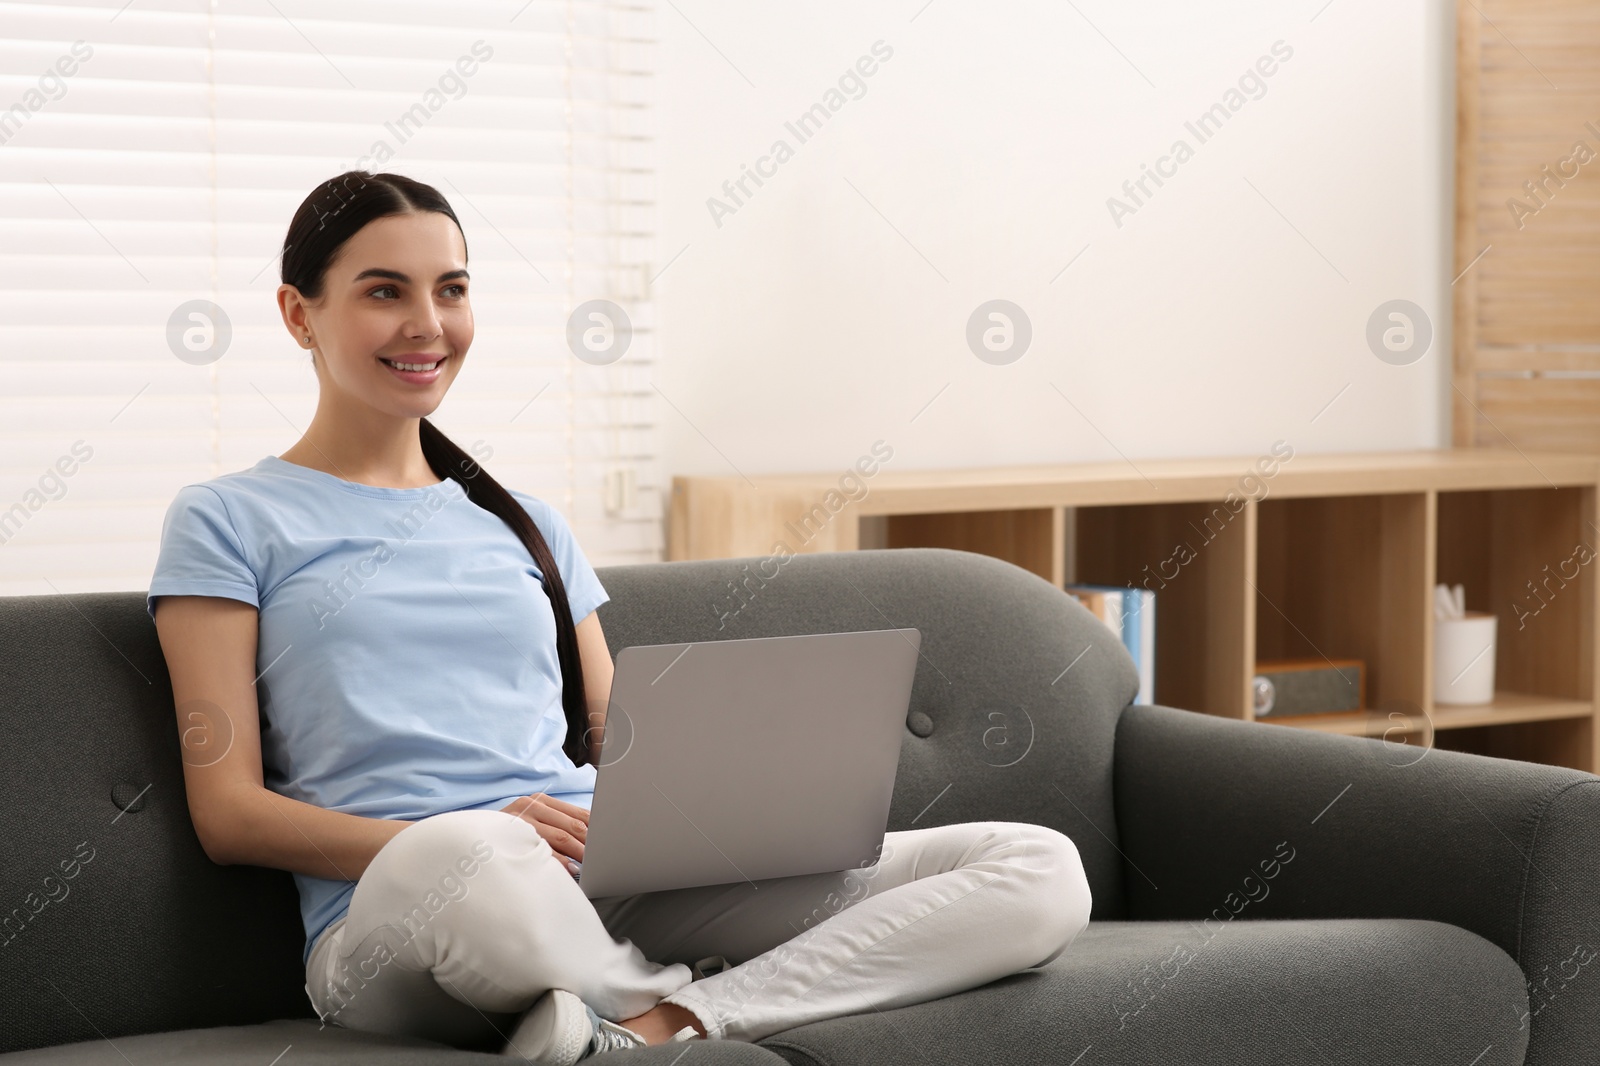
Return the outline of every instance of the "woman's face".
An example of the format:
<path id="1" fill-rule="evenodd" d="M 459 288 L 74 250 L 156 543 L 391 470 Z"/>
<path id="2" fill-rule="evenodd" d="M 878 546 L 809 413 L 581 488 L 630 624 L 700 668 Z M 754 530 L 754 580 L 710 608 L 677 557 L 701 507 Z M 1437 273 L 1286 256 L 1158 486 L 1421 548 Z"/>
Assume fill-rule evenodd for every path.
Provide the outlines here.
<path id="1" fill-rule="evenodd" d="M 298 343 L 309 332 L 321 385 L 396 417 L 424 417 L 436 410 L 454 379 L 473 338 L 474 326 L 469 299 L 464 240 L 456 224 L 441 212 L 421 211 L 374 219 L 346 241 L 327 268 L 322 297 L 308 304 L 291 285 L 279 289 L 286 322 Z M 425 371 L 397 370 L 390 362 L 411 365 L 438 364 Z"/>

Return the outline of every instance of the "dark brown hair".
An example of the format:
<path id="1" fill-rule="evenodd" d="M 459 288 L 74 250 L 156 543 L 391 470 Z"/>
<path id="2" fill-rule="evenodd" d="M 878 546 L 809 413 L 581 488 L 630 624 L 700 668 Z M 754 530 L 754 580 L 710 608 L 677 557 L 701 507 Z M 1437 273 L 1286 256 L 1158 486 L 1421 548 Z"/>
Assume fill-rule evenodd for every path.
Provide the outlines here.
<path id="1" fill-rule="evenodd" d="M 435 188 L 402 175 L 351 170 L 320 184 L 298 207 L 286 235 L 281 260 L 281 279 L 312 301 L 321 297 L 326 269 L 345 242 L 373 219 L 428 210 L 446 215 L 460 228 L 460 223 L 446 199 Z M 538 567 L 555 616 L 558 658 L 562 677 L 562 699 L 567 726 L 563 750 L 577 767 L 589 762 L 586 694 L 574 623 L 562 578 L 544 537 L 523 506 L 460 447 L 424 417 L 419 420 L 422 452 L 436 475 L 458 481 L 471 501 L 503 519 L 520 538 Z"/>

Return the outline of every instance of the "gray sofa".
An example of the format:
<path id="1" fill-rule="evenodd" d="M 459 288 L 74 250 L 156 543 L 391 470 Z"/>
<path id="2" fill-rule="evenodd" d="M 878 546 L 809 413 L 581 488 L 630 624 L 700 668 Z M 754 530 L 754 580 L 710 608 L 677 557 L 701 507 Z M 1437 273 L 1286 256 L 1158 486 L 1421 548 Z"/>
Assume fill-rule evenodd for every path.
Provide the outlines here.
<path id="1" fill-rule="evenodd" d="M 1260 1064 L 1399 1063 L 1557 1066 L 1600 1059 L 1600 904 L 1600 777 L 1563 769 L 1435 751 L 1220 719 L 1162 707 L 1127 707 L 1136 685 L 1132 663 L 1104 626 L 1050 584 L 1001 561 L 959 551 L 912 549 L 792 557 L 719 632 L 718 617 L 746 559 L 601 568 L 612 601 L 600 609 L 611 646 L 915 625 L 924 634 L 889 829 L 989 818 L 1055 826 L 1078 843 L 1094 892 L 1093 922 L 1058 961 L 942 1000 L 810 1024 L 752 1043 L 700 1042 L 628 1052 L 640 1066 L 753 1063 L 837 1066 L 858 1063 Z M 322 1027 L 305 998 L 296 892 L 287 872 L 211 864 L 200 849 L 187 812 L 169 680 L 141 592 L 0 598 L 0 703 L 5 857 L 0 880 L 0 1062 L 37 1063 L 446 1064 L 503 1061 L 472 1050 Z"/>

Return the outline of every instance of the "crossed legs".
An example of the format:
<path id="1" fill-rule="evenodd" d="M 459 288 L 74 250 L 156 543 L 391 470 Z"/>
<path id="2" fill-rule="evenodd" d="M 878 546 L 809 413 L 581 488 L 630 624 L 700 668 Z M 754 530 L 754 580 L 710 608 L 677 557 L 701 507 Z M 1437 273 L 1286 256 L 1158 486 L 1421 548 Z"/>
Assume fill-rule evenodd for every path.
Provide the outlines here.
<path id="1" fill-rule="evenodd" d="M 1064 834 L 1027 823 L 988 820 L 888 833 L 877 862 L 859 869 L 588 900 L 532 826 L 502 811 L 480 810 L 440 814 L 409 827 L 386 844 L 358 882 L 347 915 L 319 940 L 308 963 L 308 993 L 323 1018 L 351 1028 L 416 1036 L 460 1046 L 498 1046 L 533 1000 L 551 987 L 567 988 L 611 1021 L 635 1018 L 663 1001 L 689 1010 L 709 1037 L 752 1041 L 810 1021 L 923 1002 L 1056 959 L 1088 923 L 1090 892 L 1076 848 Z M 731 968 L 691 984 L 688 963 L 720 953 Z"/>

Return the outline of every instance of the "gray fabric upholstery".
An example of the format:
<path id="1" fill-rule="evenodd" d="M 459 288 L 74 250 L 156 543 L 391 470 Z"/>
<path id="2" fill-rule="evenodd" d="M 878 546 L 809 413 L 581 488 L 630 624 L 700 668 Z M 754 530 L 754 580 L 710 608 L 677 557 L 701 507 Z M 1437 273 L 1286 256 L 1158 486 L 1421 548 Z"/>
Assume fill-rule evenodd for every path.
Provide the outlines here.
<path id="1" fill-rule="evenodd" d="M 1234 923 L 1212 936 L 1186 922 L 1093 922 L 1064 955 L 1046 967 L 1021 972 L 957 996 L 798 1027 L 760 1042 L 798 1066 L 828 1066 L 841 1063 L 1046 1063 L 1083 1066 L 1264 1066 L 1397 1063 L 1493 1066 L 1520 1063 L 1524 1039 L 1513 1011 L 1495 1009 L 1520 997 L 1522 975 L 1510 958 L 1478 936 L 1445 924 L 1415 921 L 1328 920 Z"/>
<path id="2" fill-rule="evenodd" d="M 212 1028 L 87 1041 L 0 1056 L 6 1066 L 127 1066 L 159 1063 L 163 1066 L 304 1066 L 348 1066 L 353 1063 L 387 1066 L 501 1066 L 521 1060 L 418 1040 L 393 1038 L 330 1026 L 322 1027 L 314 1020 L 280 1020 L 257 1025 Z M 683 1058 L 703 1066 L 783 1066 L 783 1059 L 758 1045 L 735 1041 L 697 1042 L 693 1055 Z M 672 1066 L 685 1047 L 671 1044 L 627 1051 L 625 1060 L 629 1066 Z"/>
<path id="3" fill-rule="evenodd" d="M 1600 1058 L 1600 809 L 1600 777 L 1573 770 L 1404 745 L 1228 721 L 1166 708 L 1134 707 L 1123 714 L 1116 743 L 1117 812 L 1123 850 L 1144 875 L 1127 878 L 1130 918 L 1199 920 L 1220 908 L 1250 918 L 1410 918 L 1448 922 L 1478 934 L 1518 961 L 1533 987 L 1517 1012 L 1530 1012 L 1528 1066 L 1551 1066 Z M 1245 903 L 1245 881 L 1286 840 L 1297 855 L 1272 881 L 1248 889 L 1263 899 Z"/>
<path id="4" fill-rule="evenodd" d="M 1132 664 L 1116 639 L 1078 604 L 1039 578 L 992 558 L 934 548 L 791 557 L 774 577 L 756 581 L 756 559 L 601 568 L 612 601 L 599 609 L 613 653 L 627 645 L 916 625 L 924 636 L 890 816 L 890 830 L 978 819 L 1032 821 L 1065 831 L 1082 852 L 1094 896 L 1094 926 L 1054 965 L 930 1003 L 799 1027 L 755 1045 L 694 1043 L 678 1050 L 684 1066 L 730 1056 L 846 1064 L 1006 1058 L 1071 1063 L 1062 1043 L 1096 1042 L 1083 1062 L 1473 1062 L 1456 1052 L 1482 1035 L 1495 1046 L 1478 1066 L 1522 1061 L 1514 1030 L 1529 1007 L 1510 956 L 1554 990 L 1569 951 L 1600 937 L 1584 888 L 1594 883 L 1596 803 L 1590 775 L 1437 752 L 1416 768 L 1388 766 L 1364 742 L 1127 705 L 1137 686 Z M 0 598 L 0 813 L 7 849 L 0 871 L 0 1053 L 39 1048 L 32 1061 L 98 1061 L 114 1041 L 134 1061 L 272 1061 L 285 1047 L 343 1062 L 462 1062 L 472 1052 L 331 1029 L 319 1032 L 304 991 L 297 895 L 286 871 L 213 865 L 198 846 L 187 811 L 169 679 L 142 592 Z M 1114 1010 L 1127 1008 L 1127 984 L 1172 950 L 1179 927 L 1121 919 L 1200 919 L 1284 839 L 1304 846 L 1243 918 L 1369 919 L 1365 921 L 1234 922 L 1169 989 L 1121 1031 Z M 1555 996 L 1543 992 L 1526 1061 L 1537 1066 L 1580 1060 L 1596 1045 L 1600 984 L 1587 973 Z M 1320 1045 L 1319 1034 L 1361 1054 L 1287 1043 L 1257 1003 L 1263 989 Z M 932 1034 L 915 1046 L 885 1035 L 901 1029 Z M 1317 809 L 1347 782 L 1353 787 L 1313 825 Z M 1364 1040 L 1368 1030 L 1393 1037 L 1389 1053 Z M 1418 1051 L 1439 1034 L 1439 1059 Z M 61 872 L 90 847 L 94 858 Z"/>
<path id="5" fill-rule="evenodd" d="M 187 810 L 172 693 L 156 634 L 139 592 L 0 598 L 0 709 L 6 741 L 0 745 L 0 823 L 5 825 L 7 852 L 0 875 L 0 941 L 14 934 L 0 954 L 0 1051 L 131 1034 L 315 1016 L 306 998 L 300 957 L 304 939 L 293 880 L 285 871 L 212 864 L 199 845 Z M 69 878 L 61 876 L 80 842 L 93 857 Z M 138 809 L 123 812 L 112 799 L 116 788 L 138 796 Z M 29 905 L 66 889 L 60 901 Z M 218 954 L 237 962 L 218 966 Z"/>

